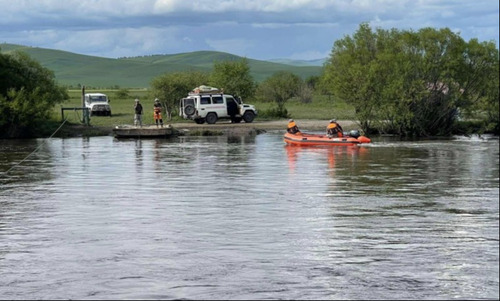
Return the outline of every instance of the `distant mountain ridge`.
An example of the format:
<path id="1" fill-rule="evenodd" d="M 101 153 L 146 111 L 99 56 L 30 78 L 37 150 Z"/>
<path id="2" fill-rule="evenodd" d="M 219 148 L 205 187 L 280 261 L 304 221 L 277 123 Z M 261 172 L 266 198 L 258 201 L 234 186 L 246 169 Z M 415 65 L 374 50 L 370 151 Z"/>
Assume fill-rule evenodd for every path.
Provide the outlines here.
<path id="1" fill-rule="evenodd" d="M 327 60 L 327 58 L 321 58 L 323 59 L 309 60 L 300 60 L 280 59 L 274 59 L 268 60 L 271 62 L 286 64 L 294 66 L 323 66 L 324 64 Z"/>
<path id="2" fill-rule="evenodd" d="M 176 54 L 113 58 L 108 58 L 85 55 L 59 50 L 2 43 L 0 47 L 0 52 L 7 53 L 19 50 L 24 52 L 43 66 L 53 71 L 59 84 L 75 87 L 79 85 L 101 88 L 115 87 L 140 88 L 147 88 L 153 78 L 165 73 L 184 71 L 200 71 L 211 72 L 214 62 L 230 60 L 240 60 L 244 57 L 222 52 L 210 51 L 200 51 Z M 276 72 L 281 71 L 289 71 L 303 78 L 321 75 L 322 65 L 308 65 L 303 61 L 296 61 L 294 66 L 292 61 L 284 60 L 264 61 L 247 58 L 250 68 L 250 73 L 257 82 L 262 81 Z"/>

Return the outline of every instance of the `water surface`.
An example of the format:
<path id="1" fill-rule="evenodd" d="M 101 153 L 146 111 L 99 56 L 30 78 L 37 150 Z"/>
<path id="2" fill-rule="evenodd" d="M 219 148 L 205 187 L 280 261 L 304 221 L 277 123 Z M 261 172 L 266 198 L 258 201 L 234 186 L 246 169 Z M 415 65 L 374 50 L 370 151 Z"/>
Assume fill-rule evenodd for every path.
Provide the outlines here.
<path id="1" fill-rule="evenodd" d="M 253 137 L 181 137 L 170 140 L 118 140 L 110 137 L 22 140 L 3 140 L 0 146 L 0 299 L 377 299 L 499 299 L 499 139 L 458 137 L 448 140 L 424 141 L 393 141 L 380 138 L 365 147 L 309 148 L 284 146 L 281 132 L 271 132 Z"/>

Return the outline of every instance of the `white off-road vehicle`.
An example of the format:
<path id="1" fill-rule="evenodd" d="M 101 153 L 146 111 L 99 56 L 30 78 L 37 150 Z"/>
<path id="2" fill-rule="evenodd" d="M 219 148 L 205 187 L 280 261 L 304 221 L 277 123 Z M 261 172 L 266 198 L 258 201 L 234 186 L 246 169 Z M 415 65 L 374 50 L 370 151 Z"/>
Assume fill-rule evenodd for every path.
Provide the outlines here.
<path id="1" fill-rule="evenodd" d="M 109 99 L 106 94 L 100 93 L 86 93 L 85 96 L 85 105 L 89 110 L 90 117 L 91 116 L 111 116 L 111 107 L 109 104 Z"/>
<path id="2" fill-rule="evenodd" d="M 180 100 L 179 116 L 184 118 L 193 120 L 198 124 L 202 124 L 206 122 L 209 124 L 215 124 L 220 119 L 231 119 L 232 122 L 236 123 L 240 123 L 242 120 L 248 123 L 251 123 L 257 115 L 257 111 L 253 105 L 243 103 L 240 98 L 228 94 L 224 94 L 223 91 L 216 88 L 205 86 L 201 86 L 196 88 L 185 97 Z"/>

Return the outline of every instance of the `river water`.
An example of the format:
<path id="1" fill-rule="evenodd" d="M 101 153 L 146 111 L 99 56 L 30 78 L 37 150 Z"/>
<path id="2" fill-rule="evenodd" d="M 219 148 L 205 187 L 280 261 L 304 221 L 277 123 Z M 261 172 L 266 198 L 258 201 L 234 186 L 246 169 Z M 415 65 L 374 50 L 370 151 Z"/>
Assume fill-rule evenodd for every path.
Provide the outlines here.
<path id="1" fill-rule="evenodd" d="M 180 137 L 169 140 L 120 140 L 110 137 L 0 141 L 0 299 L 13 299 L 499 299 L 499 138 L 477 137 L 457 137 L 447 140 L 401 141 L 375 137 L 373 144 L 361 147 L 309 148 L 284 146 L 281 132 L 270 132 L 252 137 Z"/>

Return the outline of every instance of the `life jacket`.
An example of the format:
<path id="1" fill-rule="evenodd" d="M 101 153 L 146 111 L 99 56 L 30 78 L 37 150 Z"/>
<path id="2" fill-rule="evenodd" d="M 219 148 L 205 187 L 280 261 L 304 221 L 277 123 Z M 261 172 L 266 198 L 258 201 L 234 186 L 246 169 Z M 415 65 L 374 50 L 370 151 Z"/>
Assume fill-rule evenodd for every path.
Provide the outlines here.
<path id="1" fill-rule="evenodd" d="M 162 108 L 161 110 L 161 105 L 157 104 L 155 104 L 154 107 L 154 118 L 157 119 L 162 119 L 161 114 Z"/>
<path id="2" fill-rule="evenodd" d="M 287 131 L 290 133 L 295 134 L 300 132 L 300 131 L 297 126 L 295 122 L 293 121 L 294 122 L 289 122 L 287 127 Z"/>
<path id="3" fill-rule="evenodd" d="M 343 137 L 343 134 L 341 130 L 340 131 L 340 127 L 337 123 L 333 122 L 335 123 L 329 123 L 327 127 L 327 134 L 332 135 L 338 134 L 336 135 L 339 137 Z"/>

